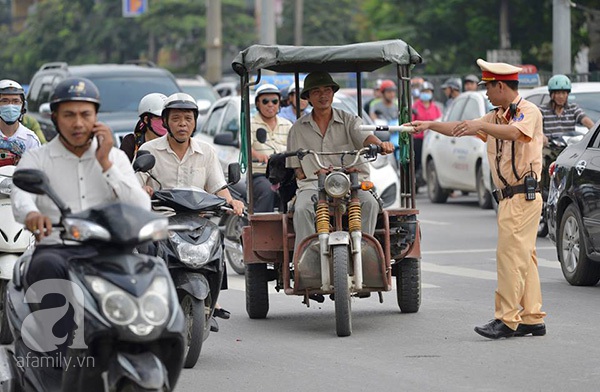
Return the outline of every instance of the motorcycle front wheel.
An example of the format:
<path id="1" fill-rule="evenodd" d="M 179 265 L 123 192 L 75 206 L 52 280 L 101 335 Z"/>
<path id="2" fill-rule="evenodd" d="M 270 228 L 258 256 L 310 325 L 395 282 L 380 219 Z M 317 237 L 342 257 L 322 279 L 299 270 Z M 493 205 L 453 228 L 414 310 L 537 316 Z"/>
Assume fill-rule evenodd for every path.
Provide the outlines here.
<path id="1" fill-rule="evenodd" d="M 348 278 L 348 264 L 350 260 L 349 253 L 347 245 L 336 245 L 332 247 L 335 300 L 336 332 L 338 337 L 350 336 L 352 331 L 351 320 L 351 299 Z"/>
<path id="2" fill-rule="evenodd" d="M 200 300 L 186 293 L 181 300 L 181 307 L 183 311 L 186 325 L 187 343 L 185 350 L 184 368 L 193 368 L 197 362 L 202 348 L 205 326 L 205 304 L 204 300 Z"/>
<path id="3" fill-rule="evenodd" d="M 240 275 L 245 275 L 246 267 L 243 260 L 242 235 L 243 226 L 247 225 L 247 219 L 232 214 L 227 220 L 225 227 L 225 231 L 224 235 L 225 239 L 225 244 L 224 255 L 229 264 L 236 273 Z"/>

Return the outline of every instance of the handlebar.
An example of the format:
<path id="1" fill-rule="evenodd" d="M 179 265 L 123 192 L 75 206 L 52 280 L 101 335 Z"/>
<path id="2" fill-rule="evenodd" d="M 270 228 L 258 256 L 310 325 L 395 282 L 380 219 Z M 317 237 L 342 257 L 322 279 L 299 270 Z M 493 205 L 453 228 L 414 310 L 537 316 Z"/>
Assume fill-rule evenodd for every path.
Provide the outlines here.
<path id="1" fill-rule="evenodd" d="M 360 125 L 360 131 L 384 131 L 404 133 L 415 133 L 414 127 L 410 126 L 398 125 Z"/>
<path id="2" fill-rule="evenodd" d="M 294 152 L 286 152 L 281 154 L 284 158 L 296 156 L 301 160 L 308 155 L 313 155 L 319 168 L 326 169 L 341 170 L 345 168 L 349 168 L 354 166 L 358 163 L 360 156 L 364 156 L 367 159 L 372 159 L 382 152 L 381 147 L 373 144 L 356 150 L 333 152 L 320 152 L 312 150 L 300 149 Z M 332 155 L 337 155 L 341 156 L 342 162 L 342 166 L 327 166 L 322 163 L 319 157 L 322 156 L 330 156 Z M 354 160 L 349 164 L 343 166 L 343 158 L 347 155 L 354 156 Z"/>

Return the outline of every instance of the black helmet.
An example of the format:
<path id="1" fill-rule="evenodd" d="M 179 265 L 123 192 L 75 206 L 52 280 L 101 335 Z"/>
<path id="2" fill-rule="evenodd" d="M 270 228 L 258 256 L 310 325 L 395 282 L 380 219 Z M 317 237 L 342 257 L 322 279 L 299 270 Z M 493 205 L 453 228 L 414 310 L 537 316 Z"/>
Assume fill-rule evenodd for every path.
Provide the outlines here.
<path id="1" fill-rule="evenodd" d="M 76 101 L 90 102 L 96 105 L 96 110 L 98 110 L 100 106 L 100 96 L 99 91 L 93 82 L 88 79 L 80 77 L 72 77 L 63 80 L 56 86 L 50 100 L 50 107 L 53 112 L 57 109 L 58 105 L 63 102 Z"/>

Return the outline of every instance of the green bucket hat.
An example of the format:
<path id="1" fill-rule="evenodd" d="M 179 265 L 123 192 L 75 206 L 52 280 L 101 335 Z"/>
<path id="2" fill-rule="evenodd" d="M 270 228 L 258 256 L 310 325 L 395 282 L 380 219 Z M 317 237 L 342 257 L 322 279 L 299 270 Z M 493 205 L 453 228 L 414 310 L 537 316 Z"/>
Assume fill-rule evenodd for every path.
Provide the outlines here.
<path id="1" fill-rule="evenodd" d="M 302 89 L 301 96 L 302 99 L 308 99 L 308 95 L 310 90 L 315 88 L 322 87 L 327 87 L 329 86 L 333 88 L 334 93 L 340 89 L 339 85 L 334 81 L 329 73 L 320 71 L 316 71 L 311 73 L 307 75 L 304 81 L 304 88 Z"/>

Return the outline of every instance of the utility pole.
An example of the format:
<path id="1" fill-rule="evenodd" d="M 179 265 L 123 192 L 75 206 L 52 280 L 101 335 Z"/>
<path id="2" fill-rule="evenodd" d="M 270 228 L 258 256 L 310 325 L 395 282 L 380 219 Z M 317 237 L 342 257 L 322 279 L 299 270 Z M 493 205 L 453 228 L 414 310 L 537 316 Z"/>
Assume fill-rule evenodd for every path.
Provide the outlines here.
<path id="1" fill-rule="evenodd" d="M 510 49 L 511 47 L 510 35 L 509 22 L 509 4 L 508 0 L 501 0 L 500 11 L 499 30 L 500 38 L 500 49 Z"/>
<path id="2" fill-rule="evenodd" d="M 257 5 L 259 5 L 259 12 L 256 13 L 260 15 L 259 20 L 259 43 L 266 45 L 276 45 L 275 13 L 274 0 L 257 0 Z"/>
<path id="3" fill-rule="evenodd" d="M 567 0 L 553 0 L 553 74 L 571 74 L 571 29 L 570 6 L 570 2 Z"/>
<path id="4" fill-rule="evenodd" d="M 303 0 L 295 0 L 294 28 L 294 45 L 299 46 L 303 45 Z"/>
<path id="5" fill-rule="evenodd" d="M 212 84 L 219 82 L 222 76 L 222 37 L 221 4 L 221 0 L 206 0 L 207 17 L 206 34 L 206 65 L 207 63 L 206 79 Z"/>

